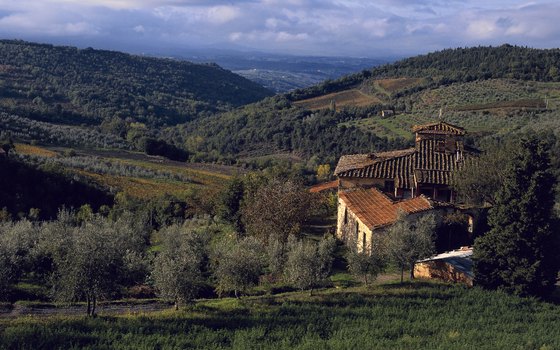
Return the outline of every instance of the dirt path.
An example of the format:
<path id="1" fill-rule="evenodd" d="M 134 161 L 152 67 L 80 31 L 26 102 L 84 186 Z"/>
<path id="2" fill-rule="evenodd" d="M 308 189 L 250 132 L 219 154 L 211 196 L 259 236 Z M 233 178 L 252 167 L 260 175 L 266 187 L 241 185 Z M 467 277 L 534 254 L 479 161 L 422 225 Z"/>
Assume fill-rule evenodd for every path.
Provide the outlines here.
<path id="1" fill-rule="evenodd" d="M 76 305 L 74 304 L 57 306 L 53 304 L 30 304 L 28 305 L 16 303 L 12 305 L 0 308 L 0 319 L 7 319 L 25 316 L 44 317 L 59 315 L 85 315 L 85 305 Z M 103 315 L 136 314 L 169 309 L 173 306 L 169 303 L 158 301 L 147 301 L 149 302 L 137 303 L 116 302 L 102 303 L 97 306 L 97 314 L 101 316 Z"/>

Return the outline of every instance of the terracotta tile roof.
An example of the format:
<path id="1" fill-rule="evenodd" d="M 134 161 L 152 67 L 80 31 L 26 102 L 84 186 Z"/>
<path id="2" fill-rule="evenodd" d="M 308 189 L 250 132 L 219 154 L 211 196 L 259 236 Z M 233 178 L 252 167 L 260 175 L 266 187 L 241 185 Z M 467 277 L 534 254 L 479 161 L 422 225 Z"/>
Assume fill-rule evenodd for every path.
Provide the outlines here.
<path id="1" fill-rule="evenodd" d="M 445 122 L 437 122 L 428 124 L 421 125 L 417 125 L 413 126 L 412 131 L 416 133 L 427 134 L 444 134 L 461 135 L 465 135 L 466 133 L 464 129 L 460 127 L 449 124 Z"/>
<path id="2" fill-rule="evenodd" d="M 399 208 L 410 214 L 433 209 L 434 205 L 426 197 L 422 196 L 417 197 L 400 201 L 393 201 L 380 191 L 375 188 L 366 189 L 357 189 L 339 193 L 339 198 L 344 201 L 350 211 L 356 215 L 363 223 L 371 229 L 373 229 L 393 224 L 397 219 L 397 215 Z"/>
<path id="3" fill-rule="evenodd" d="M 360 154 L 362 161 L 353 163 L 348 161 L 352 156 L 342 156 L 335 170 L 335 175 L 342 177 L 393 179 L 398 188 L 413 188 L 415 179 L 418 183 L 450 184 L 453 172 L 459 169 L 464 162 L 464 157 L 469 157 L 472 153 L 464 150 L 461 143 L 457 142 L 454 146 L 459 152 L 442 151 L 438 149 L 438 140 L 432 139 L 424 139 L 417 142 L 416 148 L 390 152 L 386 152 L 370 155 L 367 162 L 364 156 Z"/>
<path id="4" fill-rule="evenodd" d="M 335 181 L 332 181 L 315 185 L 309 188 L 309 192 L 314 193 L 322 192 L 323 191 L 333 189 L 337 189 L 338 187 L 338 180 L 333 180 Z"/>

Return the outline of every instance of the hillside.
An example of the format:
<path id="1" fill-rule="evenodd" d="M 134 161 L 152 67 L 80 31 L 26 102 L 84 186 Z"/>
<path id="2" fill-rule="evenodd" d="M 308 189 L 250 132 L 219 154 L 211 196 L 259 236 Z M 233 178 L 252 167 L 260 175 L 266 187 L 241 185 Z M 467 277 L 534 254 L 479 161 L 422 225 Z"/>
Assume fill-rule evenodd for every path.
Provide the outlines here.
<path id="1" fill-rule="evenodd" d="M 0 45 L 0 109 L 7 112 L 44 121 L 73 124 L 96 124 L 116 116 L 123 119 L 127 118 L 152 125 L 175 124 L 218 112 L 222 112 L 238 106 L 257 101 L 272 94 L 263 87 L 214 64 L 196 64 L 184 61 L 137 56 L 118 52 L 47 45 L 18 41 L 1 40 Z"/>
<path id="2" fill-rule="evenodd" d="M 279 96 L 235 110 L 190 122 L 175 128 L 163 130 L 161 134 L 179 144 L 194 144 L 188 140 L 199 139 L 189 151 L 209 160 L 234 160 L 256 157 L 292 154 L 306 160 L 314 156 L 331 163 L 344 153 L 358 153 L 389 149 L 404 146 L 411 142 L 410 127 L 415 124 L 429 122 L 439 118 L 439 114 L 448 121 L 466 128 L 472 137 L 471 141 L 478 143 L 487 135 L 505 135 L 514 132 L 556 130 L 560 103 L 560 76 L 557 65 L 560 60 L 560 50 L 541 50 L 506 45 L 498 47 L 478 47 L 467 49 L 452 49 L 411 58 L 308 88 Z M 381 117 L 381 110 L 390 110 L 389 114 Z"/>

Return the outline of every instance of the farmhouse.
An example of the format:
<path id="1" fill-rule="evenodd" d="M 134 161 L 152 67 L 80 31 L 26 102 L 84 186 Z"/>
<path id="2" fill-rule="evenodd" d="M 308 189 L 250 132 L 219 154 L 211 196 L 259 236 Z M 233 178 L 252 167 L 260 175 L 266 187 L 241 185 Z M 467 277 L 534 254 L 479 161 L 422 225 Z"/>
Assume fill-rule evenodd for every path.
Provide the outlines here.
<path id="1" fill-rule="evenodd" d="M 353 241 L 361 249 L 367 249 L 371 244 L 375 233 L 380 233 L 397 220 L 398 211 L 402 211 L 409 215 L 417 216 L 428 211 L 438 213 L 440 219 L 445 214 L 455 211 L 456 193 L 450 188 L 453 173 L 461 167 L 465 160 L 476 152 L 468 149 L 464 145 L 463 139 L 466 133 L 464 129 L 444 122 L 413 126 L 415 137 L 415 146 L 408 149 L 368 154 L 345 155 L 341 157 L 335 170 L 335 174 L 339 181 L 337 236 L 345 242 Z M 466 215 L 469 225 L 473 224 L 473 218 Z"/>

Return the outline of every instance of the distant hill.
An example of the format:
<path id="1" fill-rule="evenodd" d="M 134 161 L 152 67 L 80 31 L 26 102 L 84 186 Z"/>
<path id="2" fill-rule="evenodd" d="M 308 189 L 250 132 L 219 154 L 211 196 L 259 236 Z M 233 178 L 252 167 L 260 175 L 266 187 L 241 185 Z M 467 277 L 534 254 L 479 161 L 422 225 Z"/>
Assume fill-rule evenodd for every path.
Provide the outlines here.
<path id="1" fill-rule="evenodd" d="M 99 124 L 102 120 L 115 117 L 128 118 L 154 126 L 165 124 L 176 124 L 257 101 L 273 93 L 259 85 L 214 64 L 198 64 L 182 61 L 130 55 L 118 52 L 41 44 L 4 40 L 0 42 L 0 110 L 44 121 L 78 124 Z"/>
<path id="2" fill-rule="evenodd" d="M 221 66 L 258 83 L 278 93 L 282 93 L 296 89 L 310 87 L 329 79 L 333 79 L 396 60 L 395 58 L 386 57 L 378 58 L 330 57 L 322 56 L 301 56 L 273 54 L 258 52 L 247 52 L 223 50 L 210 50 L 203 52 L 193 52 L 189 55 L 177 54 L 177 57 L 186 59 L 195 62 L 215 62 Z"/>
<path id="3" fill-rule="evenodd" d="M 448 121 L 466 128 L 475 142 L 489 135 L 508 135 L 513 132 L 533 130 L 560 130 L 560 65 L 560 50 L 542 50 L 504 45 L 499 47 L 478 47 L 466 49 L 451 49 L 411 58 L 324 83 L 307 89 L 302 89 L 222 114 L 200 119 L 162 132 L 165 137 L 181 144 L 191 145 L 190 151 L 210 160 L 223 159 L 231 161 L 271 157 L 286 158 L 287 153 L 307 160 L 317 155 L 321 160 L 333 163 L 341 154 L 370 152 L 405 146 L 412 141 L 411 125 L 434 121 L 440 114 Z M 389 111 L 385 116 L 380 115 L 383 110 Z"/>
<path id="4" fill-rule="evenodd" d="M 497 47 L 480 47 L 448 49 L 405 59 L 389 64 L 367 70 L 332 81 L 328 81 L 310 88 L 297 90 L 287 96 L 292 100 L 301 100 L 339 91 L 358 86 L 372 80 L 387 78 L 426 78 L 425 84 L 421 86 L 414 86 L 416 90 L 423 87 L 432 87 L 450 84 L 454 82 L 467 82 L 477 80 L 504 78 L 522 80 L 545 81 L 560 81 L 560 49 L 537 49 L 508 45 L 508 44 Z"/>

